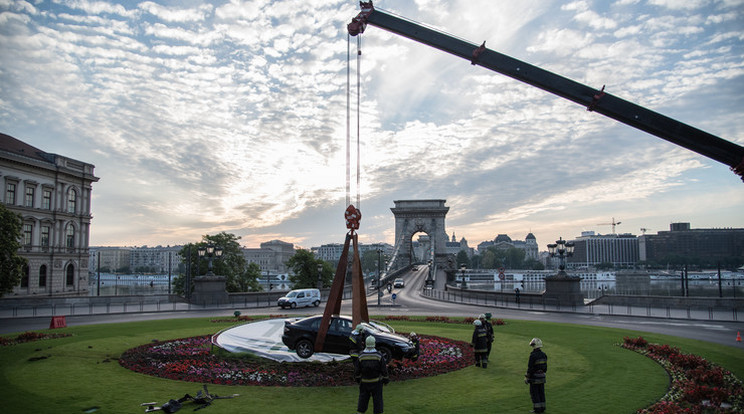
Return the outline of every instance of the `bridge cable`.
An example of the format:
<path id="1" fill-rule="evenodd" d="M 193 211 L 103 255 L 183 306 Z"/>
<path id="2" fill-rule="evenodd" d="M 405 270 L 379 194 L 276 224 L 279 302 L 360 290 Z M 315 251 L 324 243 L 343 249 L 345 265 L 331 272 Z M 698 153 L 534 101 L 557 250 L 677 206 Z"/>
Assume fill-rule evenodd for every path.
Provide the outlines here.
<path id="1" fill-rule="evenodd" d="M 357 192 L 356 205 L 357 209 L 361 209 L 360 198 L 361 189 L 360 180 L 361 173 L 360 170 L 361 159 L 360 150 L 360 107 L 361 85 L 360 67 L 361 63 L 361 57 L 362 53 L 361 48 L 361 36 L 357 36 L 357 174 Z"/>
<path id="2" fill-rule="evenodd" d="M 347 103 L 346 108 L 346 174 L 346 206 L 350 205 L 350 35 L 347 33 L 347 76 L 346 99 Z"/>

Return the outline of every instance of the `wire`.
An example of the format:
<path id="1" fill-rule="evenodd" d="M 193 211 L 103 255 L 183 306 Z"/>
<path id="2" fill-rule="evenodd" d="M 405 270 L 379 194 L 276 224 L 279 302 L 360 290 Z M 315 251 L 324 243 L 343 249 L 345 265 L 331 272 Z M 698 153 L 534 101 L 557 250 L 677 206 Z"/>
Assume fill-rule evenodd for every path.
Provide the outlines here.
<path id="1" fill-rule="evenodd" d="M 360 182 L 361 170 L 360 163 L 361 165 L 360 144 L 360 107 L 361 85 L 360 67 L 361 63 L 361 36 L 357 36 L 357 178 L 357 194 L 356 205 L 357 209 L 361 209 L 360 197 L 361 189 Z"/>
<path id="2" fill-rule="evenodd" d="M 350 62 L 350 36 L 347 32 L 347 90 L 346 121 L 347 125 L 346 132 L 346 200 L 346 206 L 350 205 L 350 127 Z"/>

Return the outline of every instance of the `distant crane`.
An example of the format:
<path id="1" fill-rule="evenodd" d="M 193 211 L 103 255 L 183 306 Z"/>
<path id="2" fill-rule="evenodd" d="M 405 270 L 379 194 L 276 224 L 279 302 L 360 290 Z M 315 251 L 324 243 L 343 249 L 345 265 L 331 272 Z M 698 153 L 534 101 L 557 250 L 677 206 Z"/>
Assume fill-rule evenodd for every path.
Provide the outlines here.
<path id="1" fill-rule="evenodd" d="M 646 231 L 651 230 L 647 228 L 640 228 L 640 230 L 642 233 L 642 235 L 645 235 Z"/>
<path id="2" fill-rule="evenodd" d="M 616 222 L 613 216 L 611 223 L 600 223 L 596 225 L 611 225 L 612 227 L 612 234 L 616 234 L 615 229 L 616 225 L 618 225 L 622 223 L 619 221 Z"/>

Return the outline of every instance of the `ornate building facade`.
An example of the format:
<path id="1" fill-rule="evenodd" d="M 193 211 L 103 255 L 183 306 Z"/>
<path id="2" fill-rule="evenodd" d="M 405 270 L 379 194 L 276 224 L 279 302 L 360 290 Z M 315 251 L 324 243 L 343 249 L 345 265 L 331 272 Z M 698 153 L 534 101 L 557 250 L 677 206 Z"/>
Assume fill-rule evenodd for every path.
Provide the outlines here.
<path id="1" fill-rule="evenodd" d="M 10 295 L 72 295 L 87 294 L 88 284 L 89 240 L 91 220 L 91 198 L 92 184 L 100 179 L 94 176 L 94 165 L 59 155 L 45 152 L 8 135 L 0 134 L 0 177 L 4 189 L 2 201 L 8 209 L 21 215 L 23 220 L 20 255 L 29 260 L 21 282 Z"/>

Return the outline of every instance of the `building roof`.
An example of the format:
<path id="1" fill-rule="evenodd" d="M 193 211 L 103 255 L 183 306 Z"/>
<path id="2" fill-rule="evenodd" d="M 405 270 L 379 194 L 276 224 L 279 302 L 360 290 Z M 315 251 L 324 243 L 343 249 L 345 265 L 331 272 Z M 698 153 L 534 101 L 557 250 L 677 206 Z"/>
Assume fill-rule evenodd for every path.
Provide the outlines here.
<path id="1" fill-rule="evenodd" d="M 43 151 L 13 137 L 6 134 L 0 133 L 0 151 L 22 156 L 50 163 L 54 163 L 54 154 L 50 154 Z"/>

